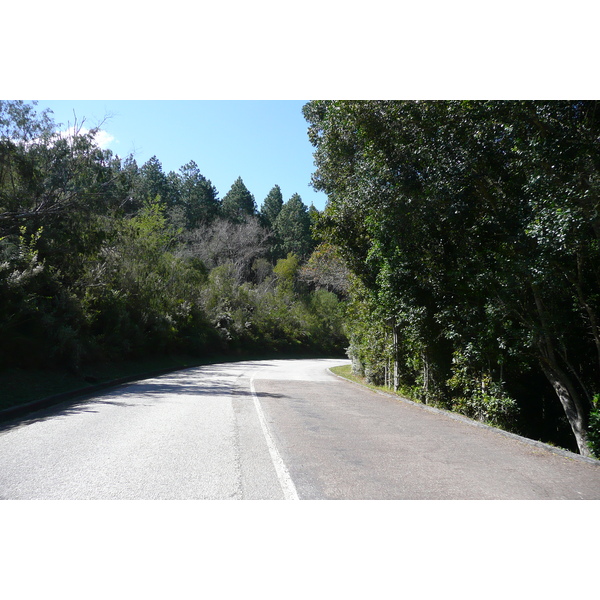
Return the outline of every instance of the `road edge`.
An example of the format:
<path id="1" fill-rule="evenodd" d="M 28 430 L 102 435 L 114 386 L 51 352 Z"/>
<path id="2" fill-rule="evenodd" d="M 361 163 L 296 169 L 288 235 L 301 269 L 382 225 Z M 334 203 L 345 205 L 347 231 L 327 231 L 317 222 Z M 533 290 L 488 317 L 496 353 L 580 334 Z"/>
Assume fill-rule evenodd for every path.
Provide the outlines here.
<path id="1" fill-rule="evenodd" d="M 62 392 L 24 404 L 15 405 L 15 406 L 0 410 L 0 423 L 2 423 L 28 415 L 72 399 L 83 398 L 96 393 L 130 383 L 144 380 L 195 367 L 175 367 L 144 373 L 126 376 L 112 380 L 89 385 L 83 388 Z"/>
<path id="2" fill-rule="evenodd" d="M 544 449 L 554 454 L 560 455 L 570 459 L 582 461 L 600 467 L 600 460 L 583 456 L 565 449 L 560 448 L 495 427 L 480 422 L 460 414 L 413 401 L 405 397 L 374 389 L 335 373 L 328 369 L 331 374 L 342 380 L 377 394 L 385 396 L 400 402 L 408 403 L 416 407 L 427 411 L 445 415 L 450 418 L 467 424 L 476 427 L 486 429 L 529 445 Z"/>

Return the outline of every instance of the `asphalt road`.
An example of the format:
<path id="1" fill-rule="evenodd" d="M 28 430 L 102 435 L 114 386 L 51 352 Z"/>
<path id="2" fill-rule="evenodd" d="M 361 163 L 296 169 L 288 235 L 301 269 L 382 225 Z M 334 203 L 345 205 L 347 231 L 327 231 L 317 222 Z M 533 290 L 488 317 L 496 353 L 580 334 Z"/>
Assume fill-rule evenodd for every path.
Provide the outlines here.
<path id="1" fill-rule="evenodd" d="M 327 368 L 347 361 L 321 359 L 253 361 L 204 366 L 122 386 L 92 398 L 67 402 L 0 427 L 0 499 L 501 499 L 600 499 L 600 463 L 483 427 L 445 413 L 379 394 L 333 376 Z"/>

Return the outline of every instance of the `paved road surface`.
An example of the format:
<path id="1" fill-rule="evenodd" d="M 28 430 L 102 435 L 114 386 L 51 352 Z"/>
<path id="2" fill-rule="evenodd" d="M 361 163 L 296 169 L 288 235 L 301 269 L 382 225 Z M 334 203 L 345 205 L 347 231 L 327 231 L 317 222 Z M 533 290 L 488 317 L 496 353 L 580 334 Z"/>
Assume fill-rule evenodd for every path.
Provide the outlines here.
<path id="1" fill-rule="evenodd" d="M 0 427 L 0 498 L 11 499 L 600 499 L 600 463 L 564 454 L 406 402 L 378 394 L 333 376 L 327 368 L 347 361 L 328 360 L 273 360 L 204 366 L 124 386 L 89 399 L 63 404 Z"/>

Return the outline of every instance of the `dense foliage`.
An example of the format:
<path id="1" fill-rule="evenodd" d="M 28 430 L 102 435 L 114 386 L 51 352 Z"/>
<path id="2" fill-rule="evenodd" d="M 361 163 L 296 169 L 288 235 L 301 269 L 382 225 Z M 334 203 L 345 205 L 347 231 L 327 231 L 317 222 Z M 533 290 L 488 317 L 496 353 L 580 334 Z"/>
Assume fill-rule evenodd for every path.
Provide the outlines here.
<path id="1" fill-rule="evenodd" d="M 297 193 L 284 204 L 281 193 L 270 196 L 261 215 L 251 194 L 239 177 L 223 199 L 193 161 L 166 175 L 156 155 L 139 168 L 133 158 L 121 159 L 94 143 L 95 130 L 61 134 L 48 112 L 36 113 L 35 104 L 0 102 L 0 366 L 77 368 L 93 361 L 110 361 L 169 353 L 189 353 L 204 355 L 234 351 L 293 351 L 339 353 L 344 347 L 341 300 L 331 289 L 301 278 L 301 265 L 309 259 L 314 244 L 305 207 Z"/>
<path id="2" fill-rule="evenodd" d="M 550 437 L 567 422 L 579 452 L 587 456 L 598 437 L 598 421 L 594 398 L 600 390 L 600 114 L 597 102 L 503 101 L 492 102 L 314 101 L 304 107 L 317 168 L 313 184 L 328 194 L 329 203 L 320 221 L 321 233 L 338 251 L 355 276 L 348 315 L 350 350 L 355 366 L 372 380 L 405 388 L 425 401 L 452 408 L 479 419 L 527 433 L 535 431 Z M 550 390 L 563 415 L 546 402 Z"/>

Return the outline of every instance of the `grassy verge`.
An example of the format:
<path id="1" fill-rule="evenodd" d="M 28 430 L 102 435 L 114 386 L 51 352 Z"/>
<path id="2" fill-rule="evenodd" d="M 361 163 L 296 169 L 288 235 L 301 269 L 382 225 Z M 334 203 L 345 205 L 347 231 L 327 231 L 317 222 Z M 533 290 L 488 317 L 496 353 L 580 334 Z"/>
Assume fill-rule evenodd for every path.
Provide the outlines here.
<path id="1" fill-rule="evenodd" d="M 395 392 L 391 387 L 379 386 L 367 383 L 366 379 L 353 373 L 351 365 L 343 365 L 345 366 L 333 367 L 330 370 L 334 373 L 349 380 L 376 391 L 381 391 L 404 398 L 411 399 L 415 402 L 419 402 L 419 400 L 410 398 L 412 397 L 402 390 Z"/>
<path id="2" fill-rule="evenodd" d="M 368 384 L 364 378 L 356 375 L 352 371 L 352 365 L 342 365 L 344 366 L 333 367 L 329 369 L 335 374 L 360 384 L 371 389 L 378 390 L 382 390 L 384 389 L 374 385 Z M 388 391 L 386 387 L 385 391 Z"/>

